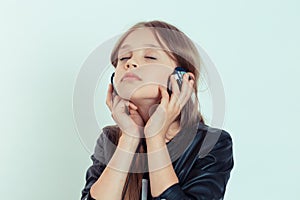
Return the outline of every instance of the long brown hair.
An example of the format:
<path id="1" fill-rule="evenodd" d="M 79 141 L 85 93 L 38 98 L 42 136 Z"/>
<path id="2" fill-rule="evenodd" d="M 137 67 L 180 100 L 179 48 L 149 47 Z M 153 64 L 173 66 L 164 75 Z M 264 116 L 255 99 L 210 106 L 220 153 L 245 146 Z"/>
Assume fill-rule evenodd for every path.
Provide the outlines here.
<path id="1" fill-rule="evenodd" d="M 197 94 L 198 90 L 198 85 L 200 73 L 200 65 L 201 63 L 200 56 L 194 44 L 184 33 L 174 26 L 168 23 L 162 21 L 154 20 L 156 21 L 142 22 L 138 23 L 133 26 L 127 31 L 122 35 L 115 45 L 112 51 L 111 56 L 111 62 L 114 67 L 117 67 L 118 61 L 118 52 L 123 42 L 130 33 L 137 29 L 142 28 L 149 28 L 153 33 L 159 43 L 163 48 L 163 43 L 166 44 L 168 51 L 165 52 L 176 62 L 177 66 L 180 66 L 184 68 L 189 72 L 193 73 L 195 77 L 194 91 L 193 98 L 190 98 L 182 109 L 181 113 L 178 118 L 181 127 L 189 126 L 194 120 L 192 119 L 199 119 L 204 124 L 204 120 L 200 112 L 198 98 Z M 133 200 L 140 200 L 142 173 L 130 173 L 129 171 L 126 181 L 125 185 L 128 184 L 127 190 L 123 189 L 123 194 L 126 200 L 128 199 Z M 120 129 L 117 134 L 112 132 L 115 136 L 111 137 L 113 143 L 117 144 L 120 136 L 122 135 Z M 132 165 L 140 165 L 142 161 L 138 157 Z M 143 144 L 138 151 L 141 152 L 145 152 L 145 147 Z"/>

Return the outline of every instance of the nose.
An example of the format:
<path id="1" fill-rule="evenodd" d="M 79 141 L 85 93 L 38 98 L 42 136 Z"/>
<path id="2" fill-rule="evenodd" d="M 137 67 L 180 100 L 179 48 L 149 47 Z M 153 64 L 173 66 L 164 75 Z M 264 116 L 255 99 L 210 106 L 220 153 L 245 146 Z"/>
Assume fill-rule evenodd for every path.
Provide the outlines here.
<path id="1" fill-rule="evenodd" d="M 130 69 L 128 68 L 133 67 L 135 68 L 139 66 L 138 65 L 136 61 L 132 59 L 128 60 L 128 62 L 126 64 L 126 68 Z"/>
<path id="2" fill-rule="evenodd" d="M 127 63 L 126 66 L 128 69 L 132 67 L 135 68 L 137 67 L 137 64 L 133 63 Z"/>

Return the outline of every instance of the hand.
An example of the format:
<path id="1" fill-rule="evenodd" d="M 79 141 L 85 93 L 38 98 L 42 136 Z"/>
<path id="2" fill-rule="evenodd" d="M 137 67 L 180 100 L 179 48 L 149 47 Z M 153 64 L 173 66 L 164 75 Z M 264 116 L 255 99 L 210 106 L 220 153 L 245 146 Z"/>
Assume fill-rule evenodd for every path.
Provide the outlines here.
<path id="1" fill-rule="evenodd" d="M 145 126 L 144 131 L 146 138 L 158 135 L 161 139 L 165 140 L 166 133 L 170 126 L 174 121 L 180 113 L 182 109 L 191 96 L 193 91 L 194 77 L 192 73 L 189 72 L 183 75 L 183 82 L 182 87 L 180 92 L 179 87 L 174 77 L 175 76 L 171 76 L 172 92 L 171 98 L 169 95 L 166 88 L 159 86 L 159 88 L 162 98 L 160 104 L 158 104 L 156 109 L 151 116 Z M 188 79 L 189 74 L 193 79 L 189 80 Z"/>
<path id="2" fill-rule="evenodd" d="M 106 104 L 109 108 L 111 112 L 111 115 L 114 120 L 120 128 L 122 132 L 126 134 L 137 138 L 141 138 L 142 136 L 144 123 L 142 118 L 137 111 L 137 107 L 131 102 L 127 100 L 123 99 L 118 95 L 113 95 L 113 89 L 112 84 L 109 84 L 108 90 L 107 93 Z"/>

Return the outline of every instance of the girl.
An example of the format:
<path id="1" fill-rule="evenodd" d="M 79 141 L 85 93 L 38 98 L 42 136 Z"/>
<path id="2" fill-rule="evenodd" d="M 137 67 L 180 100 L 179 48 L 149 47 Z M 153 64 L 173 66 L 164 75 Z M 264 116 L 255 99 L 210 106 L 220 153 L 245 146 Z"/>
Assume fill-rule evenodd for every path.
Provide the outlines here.
<path id="1" fill-rule="evenodd" d="M 223 199 L 227 183 L 233 166 L 232 143 L 230 135 L 225 130 L 220 130 L 220 137 L 213 143 L 205 144 L 206 148 L 211 145 L 210 151 L 205 155 L 200 155 L 199 150 L 208 135 L 209 126 L 205 124 L 199 110 L 197 92 L 197 85 L 200 74 L 200 56 L 192 41 L 183 33 L 175 27 L 165 22 L 159 21 L 139 22 L 121 36 L 111 54 L 111 63 L 116 69 L 108 88 L 106 103 L 110 110 L 116 125 L 104 127 L 97 141 L 94 153 L 91 157 L 93 164 L 86 172 L 86 182 L 81 199 L 114 200 L 124 199 L 128 200 L 151 199 Z M 181 79 L 172 74 L 181 66 L 186 72 Z"/>

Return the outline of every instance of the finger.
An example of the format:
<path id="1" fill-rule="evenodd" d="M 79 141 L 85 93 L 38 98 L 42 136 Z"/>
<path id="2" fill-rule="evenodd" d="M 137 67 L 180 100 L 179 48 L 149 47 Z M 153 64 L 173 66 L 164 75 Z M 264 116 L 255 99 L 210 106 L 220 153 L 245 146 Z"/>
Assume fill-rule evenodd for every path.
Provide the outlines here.
<path id="1" fill-rule="evenodd" d="M 181 92 L 179 88 L 179 86 L 175 78 L 175 76 L 172 76 L 171 80 L 172 86 L 172 92 L 170 102 L 170 106 L 176 108 L 174 107 L 179 105 L 178 99 L 181 94 Z"/>
<path id="2" fill-rule="evenodd" d="M 129 111 L 131 115 L 136 114 L 137 114 L 137 111 L 133 109 L 130 108 Z"/>
<path id="3" fill-rule="evenodd" d="M 183 105 L 184 106 L 191 97 L 192 93 L 195 91 L 193 87 L 194 81 L 192 80 L 190 80 L 188 84 L 189 89 L 188 87 L 186 95 L 182 101 Z"/>
<path id="4" fill-rule="evenodd" d="M 130 103 L 129 100 L 122 99 L 121 102 L 122 100 L 123 106 L 122 107 L 124 108 L 126 113 L 129 114 L 131 113 L 129 113 L 130 107 L 129 108 Z"/>
<path id="5" fill-rule="evenodd" d="M 129 102 L 129 107 L 133 109 L 133 110 L 137 110 L 138 109 L 136 105 L 135 105 L 131 102 Z"/>
<path id="6" fill-rule="evenodd" d="M 172 93 L 176 95 L 178 97 L 180 93 L 179 85 L 178 84 L 176 80 L 174 75 L 173 74 L 170 78 L 172 90 Z"/>
<path id="7" fill-rule="evenodd" d="M 188 76 L 189 76 L 187 73 L 183 75 L 183 77 L 181 91 L 179 98 L 179 101 L 182 102 L 182 101 L 186 95 L 187 94 L 188 86 Z"/>
<path id="8" fill-rule="evenodd" d="M 124 101 L 125 106 L 129 107 L 130 103 L 128 100 L 122 99 L 123 103 Z"/>
<path id="9" fill-rule="evenodd" d="M 137 110 L 129 109 L 129 111 L 130 115 L 139 116 L 139 114 Z"/>
<path id="10" fill-rule="evenodd" d="M 115 108 L 119 103 L 122 99 L 119 95 L 116 95 L 113 100 L 112 108 Z"/>
<path id="11" fill-rule="evenodd" d="M 166 89 L 162 86 L 160 84 L 159 88 L 162 98 L 161 97 L 161 102 L 160 104 L 164 106 L 168 105 L 169 101 L 169 93 L 167 91 L 167 89 Z"/>
<path id="12" fill-rule="evenodd" d="M 185 74 L 183 78 L 183 83 L 181 93 L 178 100 L 180 104 L 181 108 L 184 107 L 184 106 L 190 97 L 194 89 L 193 87 L 194 81 L 193 79 L 189 80 L 189 74 Z"/>
<path id="13" fill-rule="evenodd" d="M 131 114 L 140 116 L 139 112 L 137 110 L 129 109 L 129 110 Z"/>
<path id="14" fill-rule="evenodd" d="M 195 77 L 193 73 L 189 72 L 186 73 L 189 75 L 188 80 L 194 80 L 195 82 Z"/>

